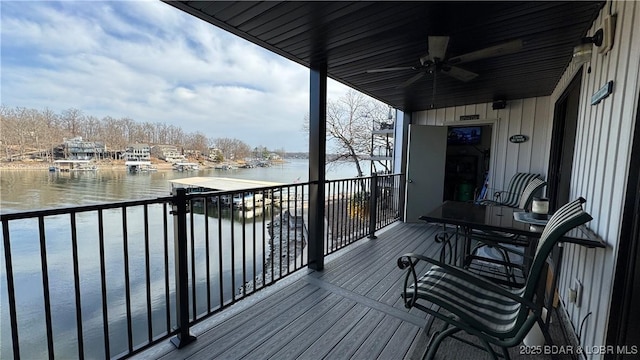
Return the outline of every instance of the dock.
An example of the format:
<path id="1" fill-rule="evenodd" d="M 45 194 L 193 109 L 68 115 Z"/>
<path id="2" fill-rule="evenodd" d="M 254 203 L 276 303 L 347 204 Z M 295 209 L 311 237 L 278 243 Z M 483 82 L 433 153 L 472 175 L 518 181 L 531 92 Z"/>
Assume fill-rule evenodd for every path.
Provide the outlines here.
<path id="1" fill-rule="evenodd" d="M 259 207 L 263 204 L 271 204 L 273 196 L 276 191 L 270 190 L 265 194 L 260 191 L 252 191 L 256 189 L 277 187 L 285 185 L 281 183 L 233 178 L 213 177 L 190 177 L 181 179 L 169 180 L 172 186 L 172 192 L 178 188 L 186 188 L 188 193 L 196 193 L 214 191 L 234 192 L 233 196 L 229 195 L 223 195 L 219 197 L 212 197 L 210 201 L 214 202 L 221 201 L 223 205 L 231 207 L 235 209 L 252 210 L 255 206 Z M 250 191 L 245 191 L 249 189 L 254 189 Z"/>
<path id="2" fill-rule="evenodd" d="M 285 185 L 281 183 L 262 181 L 233 178 L 215 177 L 191 177 L 182 179 L 168 180 L 172 185 L 172 189 L 178 188 L 199 189 L 202 191 L 240 191 L 250 189 L 282 186 Z"/>
<path id="3" fill-rule="evenodd" d="M 75 171 L 94 171 L 98 169 L 95 164 L 91 164 L 91 160 L 56 160 L 52 163 L 54 164 L 52 170 L 56 170 L 64 172 Z"/>

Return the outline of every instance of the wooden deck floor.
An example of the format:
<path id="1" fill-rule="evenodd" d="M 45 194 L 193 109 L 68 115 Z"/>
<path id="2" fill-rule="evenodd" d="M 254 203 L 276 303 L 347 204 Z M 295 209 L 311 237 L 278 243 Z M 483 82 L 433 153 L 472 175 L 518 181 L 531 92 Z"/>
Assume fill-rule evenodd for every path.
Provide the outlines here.
<path id="1" fill-rule="evenodd" d="M 434 255 L 438 248 L 432 237 L 438 228 L 424 224 L 397 223 L 379 234 L 376 240 L 364 240 L 327 258 L 324 271 L 318 272 L 306 269 L 236 304 L 207 321 L 197 325 L 192 329 L 198 340 L 182 349 L 175 349 L 168 341 L 138 355 L 139 358 L 183 359 L 347 359 L 402 359 L 411 357 L 413 347 L 422 339 L 420 330 L 427 325 L 427 317 L 423 312 L 405 309 L 399 295 L 401 290 L 404 272 L 397 268 L 396 259 L 407 251 Z"/>

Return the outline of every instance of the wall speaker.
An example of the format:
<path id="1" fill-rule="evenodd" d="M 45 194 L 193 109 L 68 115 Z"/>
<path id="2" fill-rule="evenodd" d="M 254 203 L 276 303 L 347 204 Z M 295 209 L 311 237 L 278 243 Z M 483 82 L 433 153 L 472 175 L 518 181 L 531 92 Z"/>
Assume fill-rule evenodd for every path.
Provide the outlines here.
<path id="1" fill-rule="evenodd" d="M 497 100 L 493 102 L 492 107 L 495 110 L 504 109 L 506 106 L 506 101 L 504 100 Z"/>

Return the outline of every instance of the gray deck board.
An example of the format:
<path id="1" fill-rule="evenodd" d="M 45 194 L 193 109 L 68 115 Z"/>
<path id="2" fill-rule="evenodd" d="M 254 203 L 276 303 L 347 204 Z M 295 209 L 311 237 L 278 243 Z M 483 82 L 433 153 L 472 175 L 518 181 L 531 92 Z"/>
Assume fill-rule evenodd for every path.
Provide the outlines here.
<path id="1" fill-rule="evenodd" d="M 166 347 L 159 353 L 148 352 L 147 356 L 165 359 L 295 359 L 401 359 L 407 357 L 427 319 L 423 312 L 405 309 L 400 296 L 404 272 L 397 268 L 396 259 L 405 252 L 416 252 L 432 256 L 440 249 L 433 241 L 433 235 L 437 228 L 426 224 L 397 223 L 378 235 L 376 240 L 365 239 L 345 250 L 341 250 L 328 259 L 324 270 L 320 272 L 304 269 L 290 281 L 268 287 L 260 291 L 266 294 L 253 301 L 251 296 L 233 305 L 230 315 L 222 316 L 227 310 L 211 318 L 207 329 L 198 334 L 197 341 L 181 349 Z"/>

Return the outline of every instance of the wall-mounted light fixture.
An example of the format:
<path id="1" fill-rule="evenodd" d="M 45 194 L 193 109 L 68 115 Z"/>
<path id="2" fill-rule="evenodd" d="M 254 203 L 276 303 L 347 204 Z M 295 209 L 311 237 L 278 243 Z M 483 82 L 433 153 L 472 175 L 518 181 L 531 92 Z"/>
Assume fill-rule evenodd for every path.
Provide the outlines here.
<path id="1" fill-rule="evenodd" d="M 592 36 L 582 38 L 580 45 L 574 47 L 573 56 L 575 62 L 579 65 L 590 62 L 593 50 L 593 46 L 597 47 L 598 53 L 605 55 L 613 48 L 616 25 L 617 16 L 614 14 L 607 14 L 602 21 L 602 28 L 598 29 Z"/>
<path id="2" fill-rule="evenodd" d="M 589 37 L 585 37 L 581 39 L 581 44 L 574 47 L 573 53 L 573 57 L 575 62 L 578 66 L 591 61 L 593 45 L 598 47 L 602 45 L 604 34 L 603 29 L 599 29 L 593 36 Z"/>
<path id="3" fill-rule="evenodd" d="M 604 37 L 604 33 L 603 29 L 600 29 L 596 31 L 596 32 L 593 36 L 589 37 L 585 37 L 581 39 L 581 43 L 586 44 L 593 44 L 598 47 L 602 45 Z"/>

